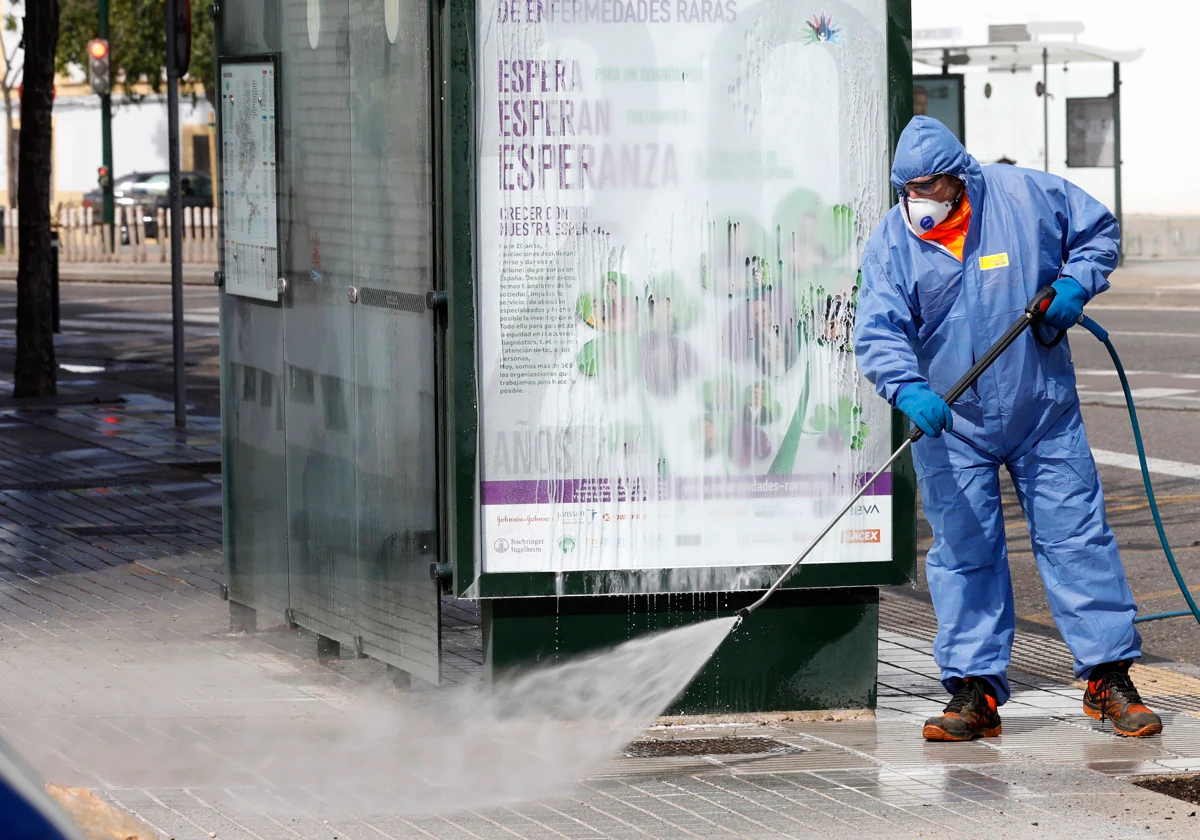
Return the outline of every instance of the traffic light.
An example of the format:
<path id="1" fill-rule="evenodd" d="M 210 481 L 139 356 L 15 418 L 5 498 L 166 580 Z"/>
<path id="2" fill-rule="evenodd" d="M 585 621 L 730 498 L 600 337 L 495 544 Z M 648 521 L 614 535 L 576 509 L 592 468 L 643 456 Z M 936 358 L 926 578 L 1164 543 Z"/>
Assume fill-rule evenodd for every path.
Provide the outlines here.
<path id="1" fill-rule="evenodd" d="M 111 89 L 110 70 L 110 58 L 108 41 L 103 39 L 93 39 L 87 44 L 88 62 L 88 79 L 91 87 L 95 93 L 102 95 L 109 94 Z"/>
<path id="2" fill-rule="evenodd" d="M 106 189 L 111 181 L 109 170 L 104 166 L 100 166 L 98 169 L 98 184 L 101 189 Z"/>

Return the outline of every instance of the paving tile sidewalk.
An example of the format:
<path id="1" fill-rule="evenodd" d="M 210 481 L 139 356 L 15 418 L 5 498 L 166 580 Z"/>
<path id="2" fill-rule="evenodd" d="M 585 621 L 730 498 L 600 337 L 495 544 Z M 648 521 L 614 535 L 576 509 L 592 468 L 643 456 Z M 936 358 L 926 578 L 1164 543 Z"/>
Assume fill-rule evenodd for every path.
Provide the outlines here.
<path id="1" fill-rule="evenodd" d="M 1047 638 L 1018 634 L 1014 701 L 1006 707 L 1003 737 L 965 745 L 927 744 L 920 737 L 920 722 L 945 702 L 930 652 L 930 615 L 921 603 L 888 594 L 882 603 L 878 718 L 837 722 L 776 720 L 749 728 L 784 745 L 782 753 L 651 759 L 616 756 L 569 796 L 433 817 L 370 813 L 351 808 L 330 779 L 314 779 L 311 790 L 286 802 L 285 816 L 257 809 L 244 782 L 254 758 L 237 749 L 237 733 L 263 727 L 287 737 L 318 739 L 351 699 L 387 683 L 383 667 L 368 659 L 317 660 L 312 636 L 276 625 L 252 637 L 229 633 L 226 605 L 218 598 L 222 573 L 218 426 L 206 419 L 184 434 L 171 428 L 169 405 L 144 397 L 122 405 L 0 411 L 0 733 L 56 782 L 90 784 L 163 834 L 176 838 L 322 838 L 511 838 L 946 837 L 1089 838 L 1193 837 L 1200 834 L 1198 808 L 1128 785 L 1122 775 L 1200 768 L 1200 718 L 1194 705 L 1200 681 L 1155 665 L 1146 670 L 1168 683 L 1160 697 L 1178 696 L 1163 738 L 1125 742 L 1082 714 L 1062 648 Z M 110 784 L 99 767 L 149 746 L 161 754 L 207 748 L 239 784 L 184 786 L 163 766 L 145 766 L 143 784 Z M 469 603 L 448 602 L 444 615 L 461 683 L 478 679 L 481 645 L 476 614 Z M 728 734 L 729 727 L 651 728 L 647 739 Z"/>

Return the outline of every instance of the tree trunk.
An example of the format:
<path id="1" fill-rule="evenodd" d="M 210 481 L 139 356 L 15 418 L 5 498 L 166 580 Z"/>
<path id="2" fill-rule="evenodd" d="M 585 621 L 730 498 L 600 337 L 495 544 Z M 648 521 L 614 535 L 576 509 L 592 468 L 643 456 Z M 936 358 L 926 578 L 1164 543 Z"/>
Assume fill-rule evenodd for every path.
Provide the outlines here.
<path id="1" fill-rule="evenodd" d="M 17 283 L 17 338 L 14 389 L 14 397 L 52 396 L 56 393 L 56 365 L 52 326 L 52 278 L 50 224 L 52 135 L 51 120 L 53 101 L 54 61 L 59 33 L 59 0 L 36 0 L 26 3 L 23 33 L 25 48 L 21 112 L 18 185 L 20 213 L 18 234 L 19 256 Z"/>

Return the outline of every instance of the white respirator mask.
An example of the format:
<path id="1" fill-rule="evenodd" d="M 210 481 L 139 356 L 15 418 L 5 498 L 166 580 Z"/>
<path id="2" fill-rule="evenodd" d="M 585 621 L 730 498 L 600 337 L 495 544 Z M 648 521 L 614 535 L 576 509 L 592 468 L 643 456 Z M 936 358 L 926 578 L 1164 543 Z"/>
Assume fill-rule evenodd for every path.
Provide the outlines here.
<path id="1" fill-rule="evenodd" d="M 947 218 L 954 209 L 955 201 L 938 201 L 927 198 L 906 198 L 906 208 L 910 222 L 914 230 L 920 233 L 925 233 L 931 230 Z"/>

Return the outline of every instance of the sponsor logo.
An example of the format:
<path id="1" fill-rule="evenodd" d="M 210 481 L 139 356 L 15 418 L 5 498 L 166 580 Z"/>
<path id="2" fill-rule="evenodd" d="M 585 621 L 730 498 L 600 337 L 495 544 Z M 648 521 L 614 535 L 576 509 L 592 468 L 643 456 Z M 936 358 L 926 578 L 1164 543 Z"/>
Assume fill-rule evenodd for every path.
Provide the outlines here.
<path id="1" fill-rule="evenodd" d="M 580 524 L 594 521 L 599 514 L 598 511 L 591 509 L 578 509 L 574 510 L 567 510 L 561 511 L 556 514 L 556 518 L 560 521 L 572 524 Z"/>
<path id="2" fill-rule="evenodd" d="M 547 524 L 552 520 L 547 516 L 541 516 L 534 514 L 523 516 L 497 515 L 496 520 L 497 525 L 514 524 L 522 523 L 529 524 Z"/>
<path id="3" fill-rule="evenodd" d="M 869 544 L 880 543 L 882 540 L 881 529 L 856 529 L 852 530 L 844 531 L 842 535 L 842 542 L 846 544 Z"/>
<path id="4" fill-rule="evenodd" d="M 590 547 L 606 547 L 611 545 L 622 546 L 626 545 L 629 540 L 625 537 L 612 538 L 604 537 L 602 538 L 585 538 L 585 544 Z"/>
<path id="5" fill-rule="evenodd" d="M 503 554 L 511 552 L 515 554 L 538 554 L 546 549 L 546 540 L 522 539 L 515 537 L 509 540 L 499 539 L 491 545 L 496 554 Z"/>
<path id="6" fill-rule="evenodd" d="M 779 542 L 779 537 L 774 534 L 769 533 L 765 534 L 761 533 L 752 533 L 748 534 L 739 534 L 736 542 L 741 545 L 754 544 L 774 543 Z"/>
<path id="7" fill-rule="evenodd" d="M 567 554 L 575 551 L 576 547 L 576 541 L 570 537 L 565 537 L 559 540 L 558 547 L 563 554 Z"/>
<path id="8" fill-rule="evenodd" d="M 877 514 L 881 512 L 878 504 L 873 503 L 867 504 L 861 503 L 855 505 L 850 512 L 853 515 L 862 515 Z"/>
<path id="9" fill-rule="evenodd" d="M 510 552 L 520 554 L 541 552 L 545 546 L 545 540 L 539 539 L 519 538 L 506 539 L 502 538 L 496 540 L 493 544 L 493 548 L 496 553 L 502 554 Z"/>

